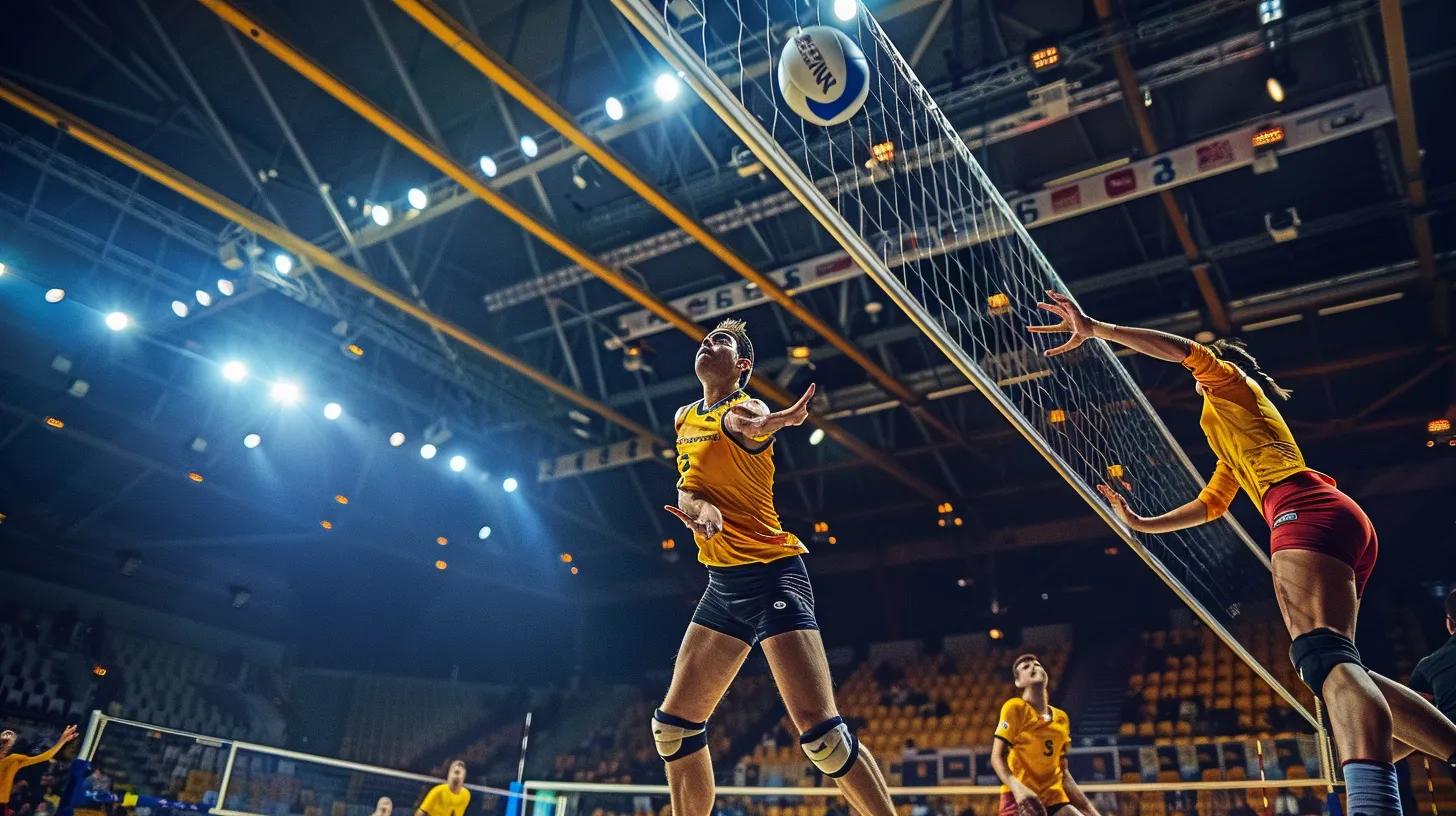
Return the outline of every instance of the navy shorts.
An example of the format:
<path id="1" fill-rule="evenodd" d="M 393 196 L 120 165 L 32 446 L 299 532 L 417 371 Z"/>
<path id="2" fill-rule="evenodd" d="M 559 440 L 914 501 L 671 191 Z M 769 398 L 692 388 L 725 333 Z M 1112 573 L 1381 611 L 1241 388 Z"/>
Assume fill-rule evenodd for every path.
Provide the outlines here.
<path id="1" fill-rule="evenodd" d="M 813 591 L 802 557 L 792 556 L 769 562 L 730 567 L 708 567 L 709 583 L 692 618 L 692 622 L 738 639 L 752 646 L 767 638 L 790 631 L 818 629 Z"/>

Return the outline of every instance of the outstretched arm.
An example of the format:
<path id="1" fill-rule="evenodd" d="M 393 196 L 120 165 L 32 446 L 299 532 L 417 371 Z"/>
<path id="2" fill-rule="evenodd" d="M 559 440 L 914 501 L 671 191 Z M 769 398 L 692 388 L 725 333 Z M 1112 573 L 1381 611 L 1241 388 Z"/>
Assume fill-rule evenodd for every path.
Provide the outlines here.
<path id="1" fill-rule="evenodd" d="M 77 727 L 69 724 L 61 733 L 56 743 L 48 750 L 36 755 L 25 757 L 20 761 L 20 767 L 25 767 L 46 762 L 54 758 L 65 745 L 77 736 Z"/>
<path id="2" fill-rule="evenodd" d="M 740 443 L 762 442 L 782 428 L 801 424 L 808 418 L 808 407 L 817 387 L 812 383 L 799 400 L 792 405 L 778 412 L 770 412 L 762 400 L 752 399 L 736 405 L 725 414 L 723 421 L 725 430 L 737 437 Z"/>
<path id="3" fill-rule="evenodd" d="M 1066 296 L 1052 290 L 1046 290 L 1050 302 L 1039 302 L 1038 307 L 1057 315 L 1061 320 L 1057 324 L 1028 327 L 1034 333 L 1066 333 L 1071 335 L 1065 342 L 1044 352 L 1045 356 L 1054 356 L 1073 350 L 1089 339 L 1096 338 L 1118 343 L 1146 355 L 1171 362 L 1181 362 L 1186 359 L 1193 345 L 1192 340 L 1157 330 L 1121 326 L 1096 320 L 1086 315 L 1076 303 Z"/>
<path id="4" fill-rule="evenodd" d="M 1102 816 L 1097 808 L 1079 787 L 1067 766 L 1067 760 L 1063 756 L 1062 765 L 1064 788 L 1067 793 L 1071 803 L 1075 807 L 1085 816 Z"/>

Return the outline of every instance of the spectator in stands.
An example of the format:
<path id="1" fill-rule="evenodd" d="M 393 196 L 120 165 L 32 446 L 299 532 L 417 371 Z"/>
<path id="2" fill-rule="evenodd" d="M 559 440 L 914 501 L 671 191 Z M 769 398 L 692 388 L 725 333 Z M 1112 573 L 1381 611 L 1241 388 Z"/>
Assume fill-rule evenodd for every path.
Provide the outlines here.
<path id="1" fill-rule="evenodd" d="M 83 782 L 83 791 L 109 792 L 111 789 L 112 781 L 108 775 L 104 773 L 100 767 L 93 767 L 90 773 Z"/>
<path id="2" fill-rule="evenodd" d="M 1297 803 L 1297 816 L 1324 816 L 1325 812 L 1324 801 L 1309 788 L 1305 788 Z"/>
<path id="3" fill-rule="evenodd" d="M 381 796 L 377 801 L 372 816 L 391 816 L 393 808 L 392 798 L 385 796 Z"/>
<path id="4" fill-rule="evenodd" d="M 887 661 L 882 660 L 877 666 L 874 671 L 873 676 L 878 686 L 883 689 L 890 687 L 902 677 L 902 672 L 897 668 Z"/>
<path id="5" fill-rule="evenodd" d="M 1246 800 L 1242 800 L 1229 810 L 1228 816 L 1259 816 L 1259 814 L 1250 806 Z"/>
<path id="6" fill-rule="evenodd" d="M 77 729 L 73 724 L 63 729 L 56 743 L 45 752 L 31 756 L 11 753 L 17 739 L 16 733 L 10 730 L 0 731 L 0 816 L 11 816 L 12 787 L 17 772 L 22 768 L 50 761 L 65 745 L 77 736 Z"/>
<path id="7" fill-rule="evenodd" d="M 1298 800 L 1292 792 L 1288 789 L 1281 789 L 1275 795 L 1272 802 L 1274 813 L 1278 816 L 1296 816 L 1299 808 Z"/>
<path id="8" fill-rule="evenodd" d="M 467 812 L 470 800 L 470 791 L 464 787 L 466 769 L 464 761 L 456 760 L 450 764 L 446 782 L 435 786 L 428 793 L 416 812 L 415 816 L 464 816 Z"/>

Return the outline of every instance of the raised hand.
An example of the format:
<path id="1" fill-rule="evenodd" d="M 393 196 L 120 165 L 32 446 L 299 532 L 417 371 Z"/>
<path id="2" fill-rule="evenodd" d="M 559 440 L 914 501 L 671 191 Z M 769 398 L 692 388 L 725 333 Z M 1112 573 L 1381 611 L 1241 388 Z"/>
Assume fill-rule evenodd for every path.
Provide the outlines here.
<path id="1" fill-rule="evenodd" d="M 59 745 L 63 745 L 74 739 L 78 736 L 78 728 L 74 725 L 68 725 L 63 730 L 58 740 Z"/>
<path id="2" fill-rule="evenodd" d="M 808 418 L 808 407 L 816 391 L 816 384 L 811 384 L 800 398 L 792 405 L 779 411 L 756 416 L 742 412 L 732 412 L 734 430 L 746 436 L 759 438 L 771 435 L 783 428 L 802 424 Z"/>
<path id="3" fill-rule="evenodd" d="M 695 517 L 672 505 L 664 505 L 664 509 L 677 518 L 691 531 L 706 538 L 710 538 L 721 532 L 724 524 L 722 514 L 711 502 L 703 501 L 700 506 L 699 514 Z"/>
<path id="4" fill-rule="evenodd" d="M 1067 333 L 1071 335 L 1065 342 L 1058 346 L 1044 351 L 1044 356 L 1056 356 L 1075 349 L 1094 336 L 1095 321 L 1088 317 L 1071 299 L 1056 291 L 1048 289 L 1047 294 L 1050 302 L 1038 302 L 1038 307 L 1056 315 L 1061 319 L 1058 323 L 1049 325 L 1034 325 L 1027 328 L 1034 333 Z"/>

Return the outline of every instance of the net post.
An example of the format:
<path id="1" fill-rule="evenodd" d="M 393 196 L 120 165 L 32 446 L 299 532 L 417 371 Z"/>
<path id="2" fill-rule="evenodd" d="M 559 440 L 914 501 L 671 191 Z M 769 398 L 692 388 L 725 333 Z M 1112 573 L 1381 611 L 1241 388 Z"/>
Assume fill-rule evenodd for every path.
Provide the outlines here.
<path id="1" fill-rule="evenodd" d="M 997 382 L 986 374 L 964 349 L 946 335 L 925 306 L 918 302 L 893 274 L 864 239 L 839 217 L 821 190 L 801 173 L 787 154 L 736 99 L 722 81 L 659 16 L 649 0 L 611 0 L 621 15 L 672 65 L 709 108 L 728 126 L 862 269 L 1095 512 L 1215 635 L 1263 681 L 1310 724 L 1319 729 L 1318 719 L 1197 600 L 1187 588 L 1091 490 L 1060 455 L 1050 448 L 1020 411 L 1000 391 Z M 976 177 L 990 193 L 997 211 L 1047 271 L 1050 265 L 1015 215 L 932 100 L 927 99 L 949 143 L 949 149 L 963 159 Z M 1094 347 L 1111 361 L 1165 439 L 1173 439 L 1142 393 L 1104 343 Z M 901 65 L 904 59 L 867 12 L 859 15 L 877 34 Z M 1269 563 L 1238 524 L 1230 525 L 1266 567 Z M 1196 476 L 1180 446 L 1174 445 L 1185 467 Z M 916 79 L 915 88 L 924 92 Z"/>
<path id="2" fill-rule="evenodd" d="M 224 809 L 227 793 L 237 754 L 238 746 L 237 741 L 230 741 L 222 776 L 219 784 L 217 800 L 213 807 L 214 811 Z"/>
<path id="3" fill-rule="evenodd" d="M 89 715 L 86 726 L 78 752 L 78 758 L 90 762 L 94 757 L 105 724 L 108 718 L 98 709 L 92 709 Z"/>

